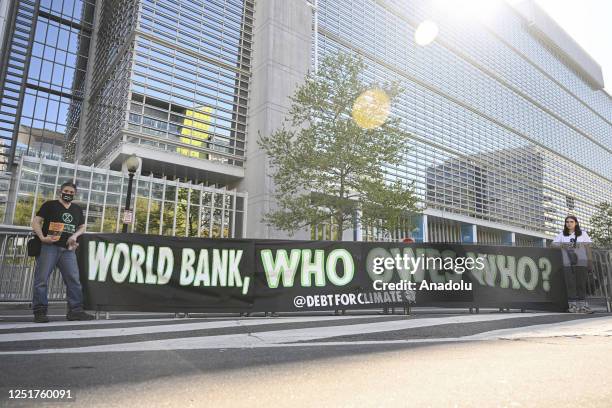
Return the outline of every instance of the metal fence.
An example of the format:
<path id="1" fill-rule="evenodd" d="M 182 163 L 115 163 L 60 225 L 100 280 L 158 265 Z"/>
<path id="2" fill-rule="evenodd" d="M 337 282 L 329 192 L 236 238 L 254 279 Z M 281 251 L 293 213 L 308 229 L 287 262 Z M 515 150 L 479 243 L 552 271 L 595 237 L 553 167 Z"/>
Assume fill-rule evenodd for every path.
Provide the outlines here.
<path id="1" fill-rule="evenodd" d="M 605 306 L 607 312 L 612 312 L 612 249 L 593 249 L 593 271 L 588 275 L 587 286 L 587 297 L 591 305 L 598 305 Z"/>
<path id="2" fill-rule="evenodd" d="M 138 174 L 134 177 L 131 199 L 134 220 L 129 231 L 149 234 L 199 237 L 240 238 L 245 236 L 248 199 L 247 193 L 218 186 L 210 186 L 177 179 L 162 178 L 151 175 Z M 78 188 L 75 200 L 83 210 L 88 232 L 120 232 L 123 226 L 121 217 L 127 195 L 128 175 L 123 172 L 35 157 L 23 156 L 13 177 L 14 194 L 0 194 L 0 213 L 4 220 L 0 222 L 8 225 L 29 226 L 31 220 L 44 201 L 56 199 L 59 188 L 64 181 L 74 181 Z"/>
<path id="3" fill-rule="evenodd" d="M 27 241 L 33 235 L 28 227 L 20 227 L 0 225 L 0 302 L 19 302 L 26 303 L 31 301 L 32 296 L 34 269 L 34 258 L 27 256 Z M 593 271 L 589 275 L 587 283 L 587 294 L 590 303 L 599 308 L 605 308 L 608 312 L 612 312 L 612 249 L 593 249 Z M 48 288 L 49 301 L 60 301 L 65 299 L 65 287 L 60 274 L 57 269 L 51 276 Z"/>
<path id="4" fill-rule="evenodd" d="M 32 235 L 31 228 L 0 225 L 0 302 L 30 302 L 32 297 L 34 270 L 35 263 L 34 258 L 27 256 L 27 241 Z M 50 301 L 59 301 L 65 299 L 65 287 L 61 275 L 57 269 L 51 275 L 48 288 L 48 296 Z"/>

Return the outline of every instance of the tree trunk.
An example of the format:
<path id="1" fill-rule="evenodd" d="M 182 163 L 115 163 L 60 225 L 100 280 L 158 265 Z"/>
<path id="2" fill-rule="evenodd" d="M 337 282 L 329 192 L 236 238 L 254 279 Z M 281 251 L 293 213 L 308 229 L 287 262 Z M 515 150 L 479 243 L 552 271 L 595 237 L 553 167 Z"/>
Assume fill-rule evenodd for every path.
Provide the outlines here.
<path id="1" fill-rule="evenodd" d="M 342 223 L 343 217 L 343 213 L 341 212 L 338 213 L 336 221 L 338 225 L 337 228 L 337 232 L 336 241 L 342 241 L 343 233 L 343 221 Z"/>

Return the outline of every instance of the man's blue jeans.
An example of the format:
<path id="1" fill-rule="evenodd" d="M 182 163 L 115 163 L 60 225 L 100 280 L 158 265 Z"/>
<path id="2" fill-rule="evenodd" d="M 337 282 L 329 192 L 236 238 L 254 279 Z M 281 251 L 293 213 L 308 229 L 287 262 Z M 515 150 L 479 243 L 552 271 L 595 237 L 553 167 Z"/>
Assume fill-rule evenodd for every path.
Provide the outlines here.
<path id="1" fill-rule="evenodd" d="M 36 260 L 36 264 L 34 280 L 34 290 L 32 306 L 34 312 L 46 312 L 48 305 L 48 296 L 47 291 L 49 278 L 56 266 L 58 266 L 67 289 L 67 300 L 70 311 L 83 311 L 82 301 L 83 302 L 82 288 L 80 283 L 78 266 L 75 251 L 71 251 L 65 248 L 50 244 L 41 244 L 41 252 Z"/>

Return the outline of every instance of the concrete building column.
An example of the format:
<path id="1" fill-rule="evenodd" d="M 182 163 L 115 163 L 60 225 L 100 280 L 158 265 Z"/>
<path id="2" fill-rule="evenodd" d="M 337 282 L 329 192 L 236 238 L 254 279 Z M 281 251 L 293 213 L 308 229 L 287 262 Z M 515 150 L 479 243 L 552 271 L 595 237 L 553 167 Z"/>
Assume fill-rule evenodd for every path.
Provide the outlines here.
<path id="1" fill-rule="evenodd" d="M 262 216 L 272 209 L 274 189 L 269 160 L 257 143 L 259 134 L 268 135 L 281 127 L 290 106 L 289 98 L 303 80 L 311 66 L 312 24 L 312 8 L 303 0 L 267 0 L 255 2 L 253 56 L 246 156 L 246 170 L 244 179 L 240 183 L 239 189 L 246 190 L 249 195 L 248 206 L 247 237 L 252 238 L 287 238 L 288 234 L 266 225 L 262 222 Z M 309 239 L 310 235 L 306 230 L 294 234 L 293 239 Z"/>

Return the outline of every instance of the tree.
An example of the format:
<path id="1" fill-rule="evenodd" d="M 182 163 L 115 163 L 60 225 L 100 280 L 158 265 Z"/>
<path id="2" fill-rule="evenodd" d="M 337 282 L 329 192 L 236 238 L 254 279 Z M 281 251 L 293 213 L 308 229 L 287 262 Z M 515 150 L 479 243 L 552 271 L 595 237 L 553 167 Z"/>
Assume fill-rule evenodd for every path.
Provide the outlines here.
<path id="1" fill-rule="evenodd" d="M 365 69 L 363 59 L 347 54 L 341 53 L 324 58 L 317 73 L 309 73 L 291 98 L 292 103 L 286 120 L 282 127 L 268 136 L 260 136 L 258 143 L 270 158 L 278 208 L 264 215 L 264 222 L 292 234 L 299 229 L 332 221 L 337 231 L 336 239 L 341 240 L 343 231 L 352 225 L 354 214 L 358 209 L 362 214 L 362 224 L 392 231 L 407 214 L 416 212 L 416 198 L 411 184 L 397 178 L 394 182 L 386 182 L 385 166 L 397 166 L 407 158 L 409 134 L 400 128 L 400 117 L 389 117 L 389 112 L 401 91 L 396 83 L 388 84 L 365 83 L 361 78 Z"/>
<path id="2" fill-rule="evenodd" d="M 612 248 L 612 204 L 608 202 L 602 202 L 597 207 L 597 212 L 589 219 L 592 226 L 589 234 L 596 246 L 603 247 Z"/>

